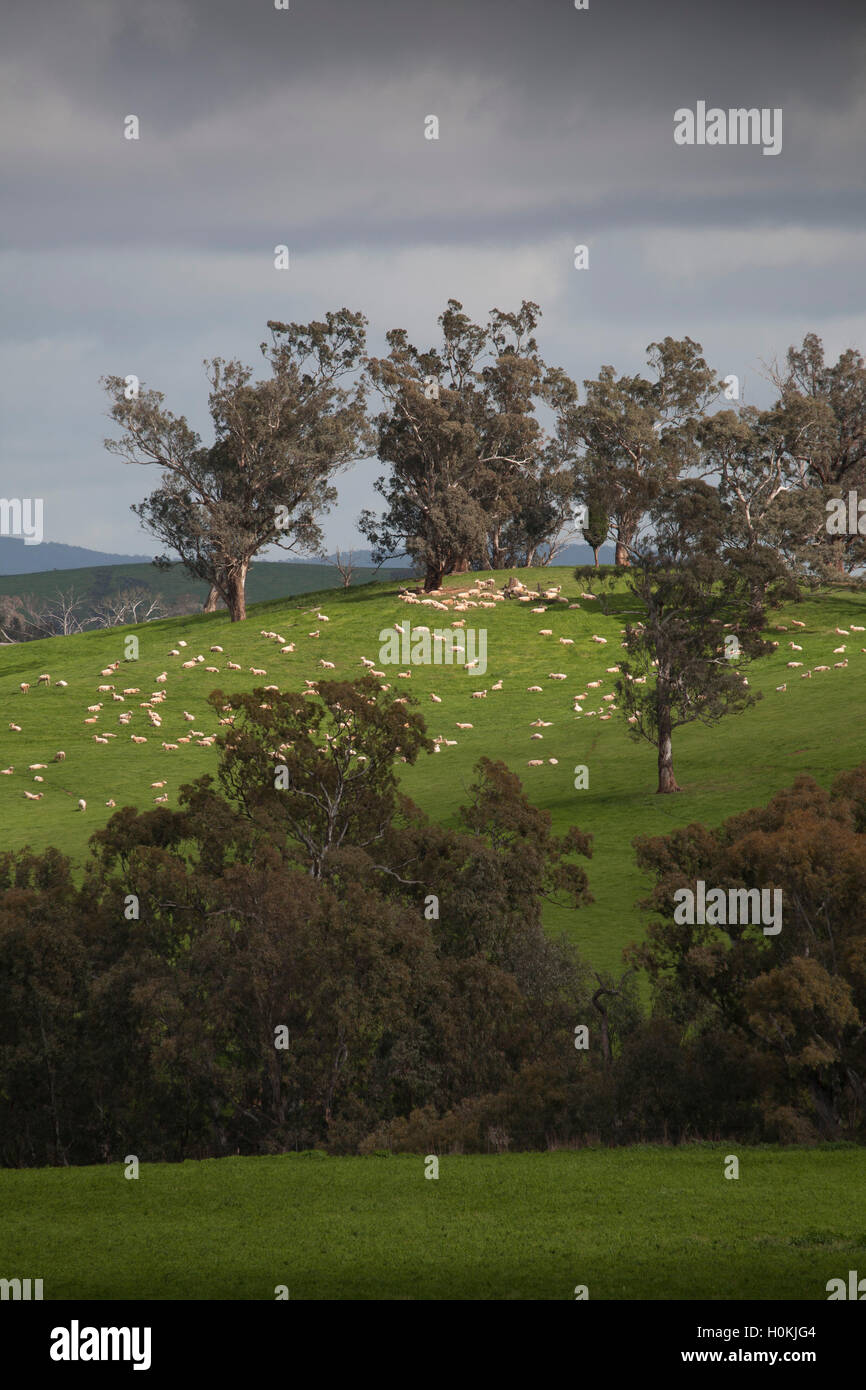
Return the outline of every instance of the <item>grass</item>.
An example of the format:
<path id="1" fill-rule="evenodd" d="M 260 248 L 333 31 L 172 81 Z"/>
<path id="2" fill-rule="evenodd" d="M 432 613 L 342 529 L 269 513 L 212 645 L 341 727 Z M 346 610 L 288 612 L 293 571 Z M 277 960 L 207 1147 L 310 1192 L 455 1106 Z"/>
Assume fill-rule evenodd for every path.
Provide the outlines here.
<path id="1" fill-rule="evenodd" d="M 125 1180 L 122 1166 L 0 1172 L 0 1200 L 4 1213 L 0 1247 L 0 1273 L 43 1278 L 45 1299 L 158 1299 L 271 1300 L 284 1284 L 292 1300 L 417 1299 L 573 1299 L 576 1285 L 586 1285 L 591 1300 L 736 1299 L 827 1300 L 826 1281 L 866 1267 L 866 1223 L 862 1202 L 866 1161 L 863 1151 L 842 1145 L 805 1149 L 737 1148 L 741 1174 L 736 1181 L 723 1178 L 729 1145 L 699 1145 L 441 1158 L 438 1180 L 425 1180 L 423 1156 L 357 1158 L 292 1155 L 142 1166 L 138 1180 Z"/>
<path id="2" fill-rule="evenodd" d="M 513 601 L 461 614 L 469 626 L 487 629 L 487 673 L 475 677 L 458 666 L 413 666 L 410 681 L 387 668 L 393 690 L 418 696 L 431 734 L 457 738 L 457 744 L 404 770 L 404 789 L 434 818 L 453 824 L 480 755 L 504 759 L 520 776 L 531 799 L 548 810 L 559 833 L 572 823 L 594 834 L 594 856 L 588 867 L 594 904 L 577 912 L 553 905 L 546 914 L 550 930 L 569 934 L 596 969 L 618 969 L 622 948 L 642 935 L 644 919 L 634 904 L 648 886 L 635 866 L 632 840 L 637 833 L 663 833 L 695 820 L 712 824 L 765 800 L 805 772 L 827 785 L 837 773 L 866 759 L 866 727 L 862 715 L 866 635 L 836 636 L 835 627 L 866 626 L 866 594 L 823 593 L 772 620 L 790 630 L 776 635 L 781 647 L 750 670 L 751 688 L 766 696 L 757 706 L 710 729 L 695 724 L 675 734 L 675 769 L 684 794 L 657 797 L 654 749 L 632 742 L 622 718 L 574 717 L 571 698 L 594 679 L 605 682 L 583 709 L 599 708 L 615 677 L 605 670 L 622 656 L 619 641 L 628 599 L 621 591 L 608 618 L 590 601 L 575 609 L 552 603 L 543 615 Z M 0 831 L 5 848 L 57 846 L 80 862 L 87 852 L 87 838 L 111 813 L 105 801 L 150 807 L 156 794 L 149 783 L 167 778 L 171 806 L 182 783 L 216 767 L 217 751 L 190 744 L 168 753 L 161 747 L 194 729 L 218 731 L 204 698 L 215 686 L 229 692 L 268 682 L 299 690 L 306 678 L 360 675 L 362 656 L 378 660 L 381 631 L 405 620 L 445 627 L 455 614 L 400 603 L 397 583 L 389 580 L 352 591 L 327 591 L 256 605 L 245 623 L 232 625 L 225 614 L 198 615 L 0 649 L 0 698 L 7 716 L 0 730 L 0 766 L 16 769 L 0 780 Z M 107 681 L 143 692 L 122 704 L 104 703 L 96 725 L 86 725 L 87 706 L 103 701 L 96 688 Z M 162 729 L 152 729 L 137 702 L 148 697 L 162 671 L 168 671 Z M 182 656 L 201 654 L 221 671 L 209 676 L 202 665 L 186 672 L 168 652 L 183 640 Z M 529 572 L 521 576 L 560 583 L 572 602 L 578 591 L 570 570 Z M 785 665 L 793 657 L 831 670 L 803 681 Z M 260 629 L 275 630 L 297 646 L 293 655 L 280 655 L 279 645 L 260 636 Z M 139 640 L 139 660 L 124 662 L 124 638 L 133 631 Z M 35 687 L 41 672 L 68 681 L 67 689 Z M 574 767 L 589 766 L 589 789 L 574 790 Z M 551 720 L 540 741 L 531 740 L 531 720 Z M 844 642 L 849 666 L 837 671 L 833 649 Z M 92 742 L 99 730 L 120 735 L 106 746 Z M 121 660 L 116 677 L 101 678 L 100 669 Z M 542 756 L 559 762 L 530 769 L 528 759 Z M 135 711 L 128 729 L 118 724 L 118 711 Z M 23 789 L 44 791 L 43 801 L 26 801 Z M 251 677 L 250 666 L 266 668 L 268 679 Z M 149 738 L 145 745 L 132 744 L 130 730 Z M 60 765 L 50 762 L 58 748 L 68 753 Z M 36 761 L 50 765 L 36 774 L 27 767 Z M 487 699 L 474 700 L 471 691 L 487 688 Z M 549 681 L 552 671 L 567 673 L 566 681 Z M 591 642 L 593 633 L 608 638 L 606 647 Z M 323 658 L 336 664 L 332 673 L 318 665 Z M 209 653 L 212 643 L 225 647 L 222 656 Z M 78 797 L 87 799 L 87 812 L 77 811 Z M 541 694 L 527 693 L 531 683 L 544 686 Z M 574 638 L 574 646 L 559 645 L 559 636 Z M 196 715 L 191 726 L 183 718 L 184 709 Z M 8 721 L 21 725 L 22 733 L 8 731 Z M 229 658 L 243 669 L 225 670 Z M 793 615 L 806 628 L 789 627 Z M 804 647 L 792 654 L 789 639 Z M 501 677 L 502 692 L 489 689 Z"/>

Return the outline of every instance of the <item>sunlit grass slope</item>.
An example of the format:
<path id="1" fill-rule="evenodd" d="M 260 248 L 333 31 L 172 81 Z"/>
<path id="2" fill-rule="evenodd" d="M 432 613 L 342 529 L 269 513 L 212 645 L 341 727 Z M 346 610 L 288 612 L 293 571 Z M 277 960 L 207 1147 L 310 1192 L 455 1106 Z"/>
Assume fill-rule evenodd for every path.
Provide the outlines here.
<path id="1" fill-rule="evenodd" d="M 215 716 L 204 701 L 213 688 L 233 692 L 267 684 L 301 690 L 306 679 L 360 676 L 363 658 L 379 662 L 380 633 L 406 620 L 435 629 L 457 621 L 487 632 L 487 671 L 479 675 L 456 665 L 380 666 L 394 692 L 418 697 L 431 735 L 457 740 L 404 771 L 404 788 L 433 818 L 453 823 L 480 755 L 505 760 L 522 779 L 530 798 L 550 811 L 558 832 L 573 823 L 596 837 L 589 872 L 595 903 L 579 912 L 553 907 L 546 914 L 550 929 L 569 933 L 595 968 L 617 968 L 622 948 L 642 933 L 642 919 L 634 904 L 646 886 L 635 866 L 632 839 L 639 832 L 662 833 L 693 820 L 717 823 L 730 814 L 760 803 L 805 771 L 823 783 L 866 758 L 865 657 L 866 595 L 826 592 L 772 618 L 779 650 L 749 670 L 751 687 L 765 696 L 757 706 L 710 729 L 694 725 L 675 734 L 675 769 L 684 794 L 657 797 L 654 749 L 632 741 L 620 714 L 603 721 L 604 695 L 612 690 L 629 599 L 620 591 L 607 618 L 596 601 L 582 600 L 570 569 L 519 572 L 524 583 L 560 584 L 569 603 L 527 604 L 509 601 L 456 613 L 401 603 L 395 581 L 256 604 L 244 623 L 232 625 L 225 614 L 201 615 L 5 648 L 0 651 L 0 767 L 15 771 L 0 778 L 0 830 L 4 847 L 55 845 L 80 861 L 86 854 L 88 836 L 112 814 L 105 802 L 148 808 L 159 793 L 150 783 L 165 780 L 171 806 L 182 783 L 216 767 L 217 750 L 192 741 L 168 752 L 161 747 L 197 730 L 206 736 L 219 732 Z M 162 728 L 153 729 L 139 703 L 163 688 Z M 101 683 L 141 691 L 120 703 L 96 690 Z M 792 659 L 830 669 L 806 679 L 785 664 Z M 589 767 L 589 789 L 574 790 L 574 768 Z M 139 641 L 139 660 L 125 660 L 125 639 L 132 633 Z M 573 697 L 586 691 L 582 716 L 573 714 Z M 468 589 L 473 579 L 464 575 L 448 587 Z M 108 678 L 99 673 L 117 660 L 121 667 Z M 284 643 L 260 636 L 262 630 L 279 633 Z M 199 655 L 206 659 L 187 670 L 182 663 Z M 42 672 L 51 675 L 51 686 L 36 686 Z M 67 752 L 65 762 L 51 762 L 58 749 Z M 88 706 L 102 704 L 92 725 Z M 130 710 L 133 720 L 122 726 L 119 715 Z M 44 796 L 30 802 L 24 790 Z"/>

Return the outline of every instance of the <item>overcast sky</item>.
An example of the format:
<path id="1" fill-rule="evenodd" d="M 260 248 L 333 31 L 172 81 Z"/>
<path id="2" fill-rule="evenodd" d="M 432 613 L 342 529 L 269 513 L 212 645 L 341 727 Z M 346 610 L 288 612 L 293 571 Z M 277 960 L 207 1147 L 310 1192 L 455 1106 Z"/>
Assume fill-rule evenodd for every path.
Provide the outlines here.
<path id="1" fill-rule="evenodd" d="M 452 296 L 477 317 L 535 299 L 545 313 L 538 334 L 543 355 L 582 382 L 606 362 L 625 372 L 642 368 L 646 344 L 667 334 L 697 338 L 719 372 L 738 374 L 745 399 L 758 405 L 770 399 L 761 364 L 814 329 L 834 358 L 848 345 L 866 349 L 864 178 L 866 167 L 866 9 L 861 0 L 591 0 L 585 12 L 562 0 L 295 0 L 287 12 L 257 0 L 4 0 L 0 54 L 0 139 L 4 192 L 0 232 L 1 495 L 45 498 L 45 538 L 120 552 L 152 553 L 154 546 L 128 508 L 157 484 L 157 471 L 125 466 L 101 447 L 109 428 L 99 376 L 135 373 L 205 433 L 208 420 L 202 358 L 219 355 L 258 363 L 268 318 L 307 320 L 344 305 L 367 314 L 374 351 L 389 327 L 404 325 L 418 346 L 435 341 L 437 316 Z M 676 108 L 708 106 L 783 108 L 783 148 L 775 158 L 756 147 L 677 146 L 673 137 Z M 381 466 L 372 460 L 338 479 L 341 501 L 324 526 L 330 546 L 358 544 L 355 522 Z M 290 246 L 291 270 L 274 269 L 274 246 Z M 590 269 L 574 270 L 573 248 L 588 244 Z M 140 140 L 123 139 L 124 117 L 140 120 Z M 439 118 L 439 141 L 424 139 L 425 116 Z"/>

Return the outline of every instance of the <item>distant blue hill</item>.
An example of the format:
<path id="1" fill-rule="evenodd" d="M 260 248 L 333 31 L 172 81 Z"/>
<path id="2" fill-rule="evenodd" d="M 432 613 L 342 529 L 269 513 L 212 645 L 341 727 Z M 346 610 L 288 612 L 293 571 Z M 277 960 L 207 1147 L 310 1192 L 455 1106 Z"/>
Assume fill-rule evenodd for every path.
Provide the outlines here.
<path id="1" fill-rule="evenodd" d="M 61 543 L 46 542 L 36 545 L 28 545 L 21 539 L 9 537 L 0 537 L 0 575 L 28 574 L 60 569 L 88 568 L 97 566 L 136 563 L 149 563 L 153 557 L 146 555 L 126 555 L 103 552 Z"/>
<path id="2" fill-rule="evenodd" d="M 0 536 L 0 575 L 32 574 L 49 571 L 104 566 L 150 563 L 153 556 L 110 553 L 57 542 L 44 542 L 38 545 L 26 545 L 22 539 Z M 555 565 L 592 564 L 593 556 L 589 547 L 581 544 L 570 544 L 556 558 Z M 353 563 L 360 568 L 372 566 L 370 549 L 352 550 Z M 407 556 L 394 556 L 386 562 L 386 568 L 411 569 L 411 562 Z M 285 559 L 284 563 L 313 563 L 311 557 L 292 556 Z M 611 563 L 610 547 L 605 546 L 600 555 L 602 562 Z M 327 563 L 334 564 L 334 554 L 327 557 Z"/>

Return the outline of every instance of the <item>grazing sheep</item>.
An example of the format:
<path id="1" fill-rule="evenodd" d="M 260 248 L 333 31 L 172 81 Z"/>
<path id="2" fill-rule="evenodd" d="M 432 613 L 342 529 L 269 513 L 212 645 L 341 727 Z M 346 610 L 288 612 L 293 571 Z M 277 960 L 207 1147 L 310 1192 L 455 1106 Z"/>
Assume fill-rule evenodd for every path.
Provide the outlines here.
<path id="1" fill-rule="evenodd" d="M 61 750 L 54 755 L 53 762 L 61 762 L 65 760 L 66 756 L 65 751 Z"/>
<path id="2" fill-rule="evenodd" d="M 87 805 L 86 800 L 81 797 L 78 801 L 78 809 L 83 812 L 86 811 Z"/>
<path id="3" fill-rule="evenodd" d="M 39 675 L 37 682 L 37 686 L 40 685 L 50 685 L 51 679 L 50 674 L 44 673 Z"/>
<path id="4" fill-rule="evenodd" d="M 23 693 L 27 693 L 31 688 L 29 683 L 24 682 L 20 683 L 20 688 Z"/>
<path id="5" fill-rule="evenodd" d="M 178 640 L 178 646 L 182 648 L 184 648 L 188 645 L 186 641 L 182 640 Z"/>

